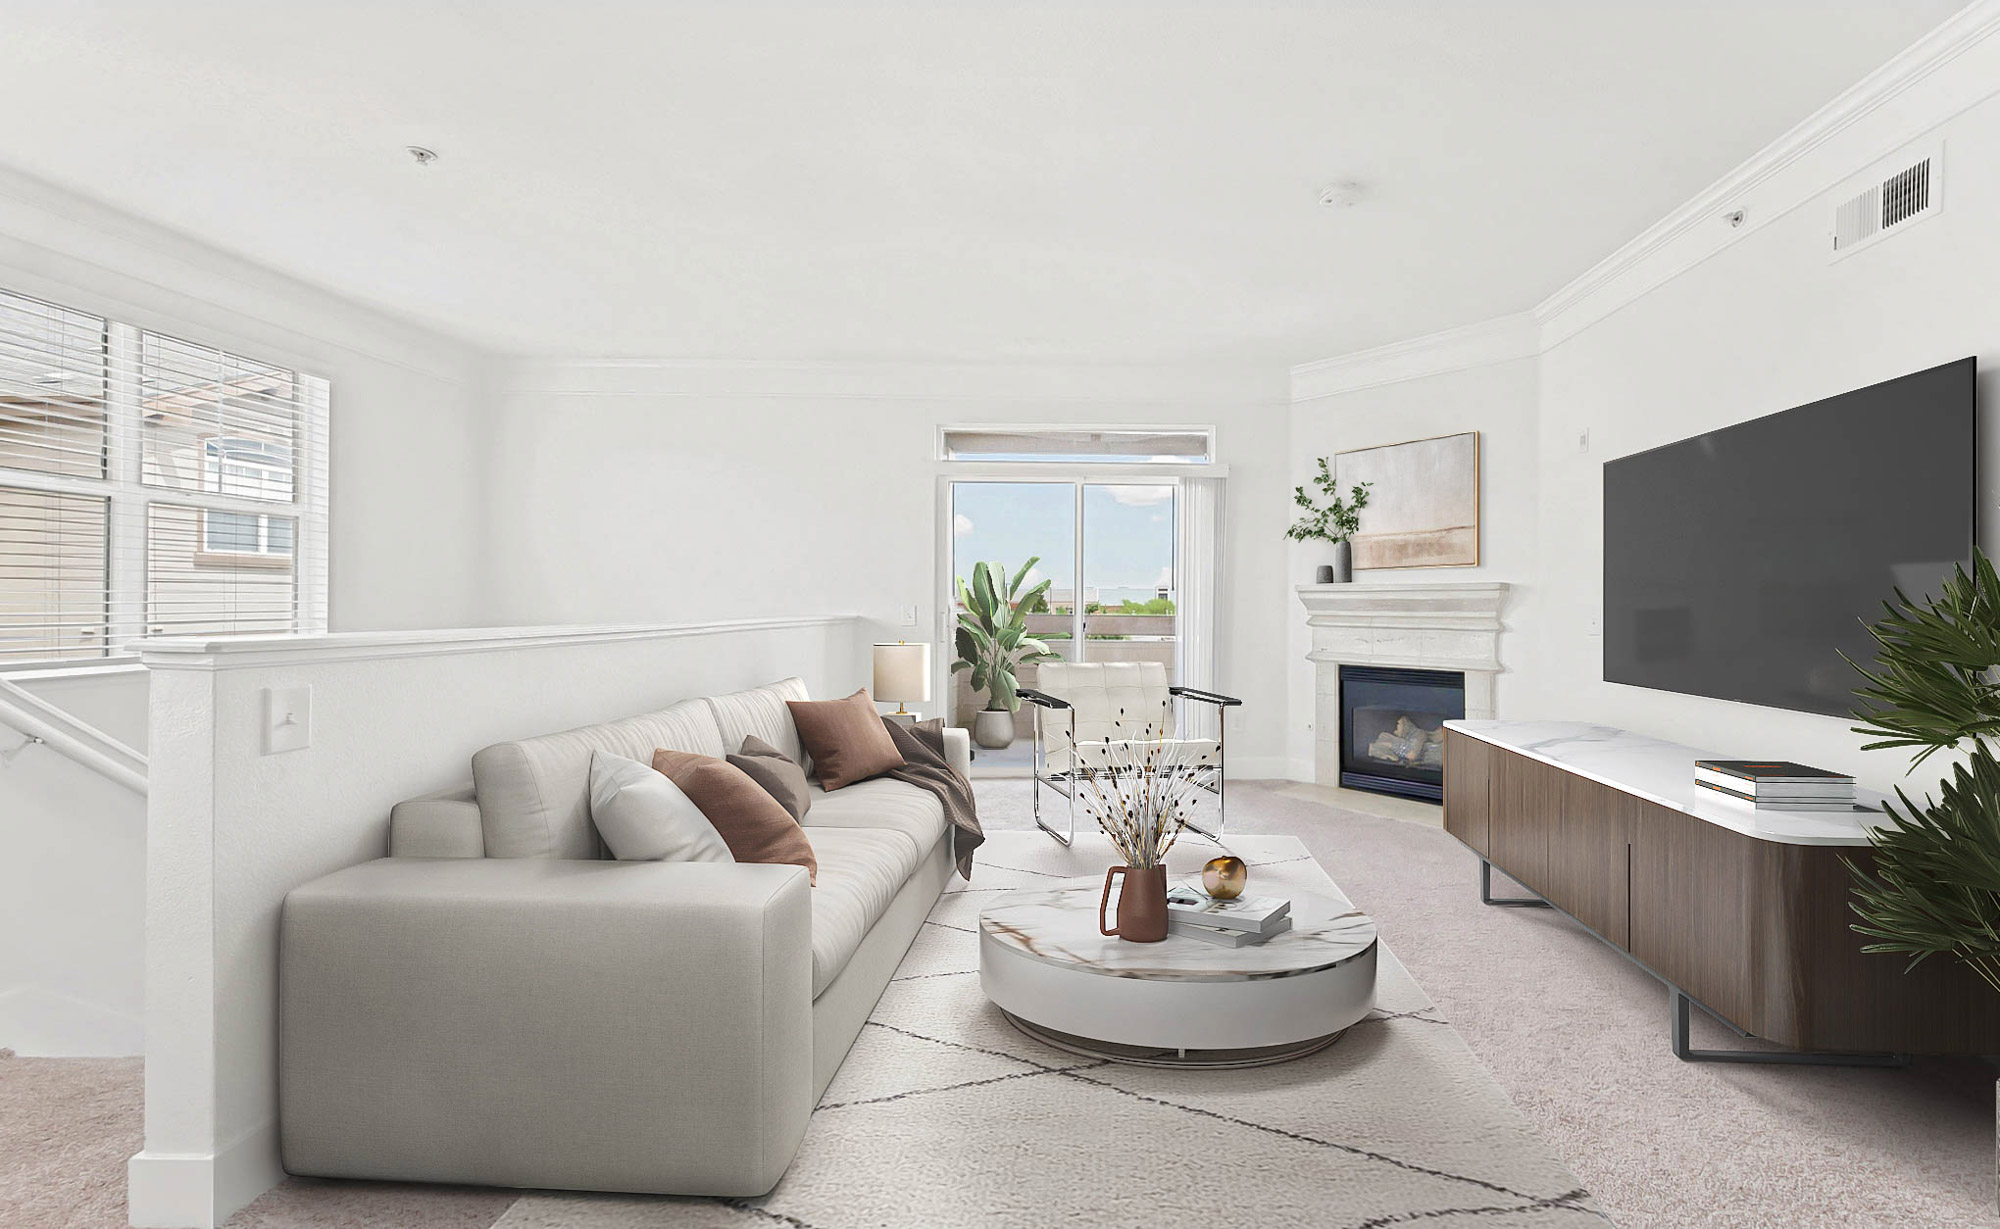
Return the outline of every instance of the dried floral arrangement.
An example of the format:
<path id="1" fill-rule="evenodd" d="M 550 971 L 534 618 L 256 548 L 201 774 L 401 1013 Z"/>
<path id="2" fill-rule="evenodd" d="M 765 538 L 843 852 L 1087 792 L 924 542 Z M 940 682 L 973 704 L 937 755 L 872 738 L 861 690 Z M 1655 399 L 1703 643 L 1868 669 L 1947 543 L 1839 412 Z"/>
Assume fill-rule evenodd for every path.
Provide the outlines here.
<path id="1" fill-rule="evenodd" d="M 1130 737 L 1114 737 L 1102 743 L 1071 741 L 1072 764 L 1078 776 L 1077 797 L 1087 814 L 1111 840 L 1126 865 L 1141 870 L 1161 865 L 1192 815 L 1199 775 L 1209 767 L 1209 752 L 1190 753 L 1191 743 L 1170 736 L 1167 708 L 1164 704 L 1158 722 L 1147 722 Z M 1122 734 L 1128 721 L 1122 708 L 1114 725 Z"/>

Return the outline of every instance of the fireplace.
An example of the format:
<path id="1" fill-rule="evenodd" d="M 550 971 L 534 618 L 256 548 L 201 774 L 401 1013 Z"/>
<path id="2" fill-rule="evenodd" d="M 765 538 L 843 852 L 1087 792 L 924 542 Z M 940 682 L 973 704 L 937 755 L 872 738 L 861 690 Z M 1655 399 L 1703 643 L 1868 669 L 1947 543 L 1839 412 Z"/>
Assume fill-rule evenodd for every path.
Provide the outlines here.
<path id="1" fill-rule="evenodd" d="M 1443 798 L 1443 721 L 1465 717 L 1465 677 L 1463 672 L 1344 664 L 1339 669 L 1340 745 L 1339 779 L 1341 786 L 1438 802 Z"/>

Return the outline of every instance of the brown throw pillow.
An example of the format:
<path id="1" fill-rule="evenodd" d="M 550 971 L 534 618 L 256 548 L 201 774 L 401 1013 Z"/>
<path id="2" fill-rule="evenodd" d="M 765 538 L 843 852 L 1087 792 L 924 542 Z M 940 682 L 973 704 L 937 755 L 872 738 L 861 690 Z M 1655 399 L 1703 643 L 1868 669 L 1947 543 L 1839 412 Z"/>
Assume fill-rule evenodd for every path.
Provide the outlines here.
<path id="1" fill-rule="evenodd" d="M 723 759 L 681 751 L 657 749 L 651 766 L 665 775 L 686 794 L 719 833 L 737 862 L 793 864 L 805 867 L 816 885 L 817 861 L 806 834 L 783 806 L 745 773 Z"/>
<path id="2" fill-rule="evenodd" d="M 904 765 L 905 761 L 886 730 L 869 694 L 865 688 L 840 701 L 786 701 L 804 747 L 813 762 L 821 787 L 829 792 Z"/>
<path id="3" fill-rule="evenodd" d="M 811 805 L 807 779 L 803 769 L 782 751 L 755 736 L 746 736 L 739 753 L 727 756 L 728 762 L 740 769 L 782 805 L 795 820 L 802 820 Z"/>

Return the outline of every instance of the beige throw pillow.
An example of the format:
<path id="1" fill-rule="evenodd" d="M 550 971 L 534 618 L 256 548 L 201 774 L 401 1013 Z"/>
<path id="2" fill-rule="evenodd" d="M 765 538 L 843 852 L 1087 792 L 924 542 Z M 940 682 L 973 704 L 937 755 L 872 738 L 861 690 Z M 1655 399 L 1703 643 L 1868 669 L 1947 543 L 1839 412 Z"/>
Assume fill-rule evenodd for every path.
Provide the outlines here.
<path id="1" fill-rule="evenodd" d="M 906 762 L 889 735 L 867 689 L 862 689 L 839 701 L 786 701 L 802 742 L 813 763 L 822 788 L 829 792 L 902 766 Z"/>
<path id="2" fill-rule="evenodd" d="M 805 867 L 816 883 L 817 861 L 805 832 L 783 806 L 745 773 L 722 758 L 658 748 L 652 766 L 686 794 L 720 834 L 737 863 L 789 863 Z"/>
<path id="3" fill-rule="evenodd" d="M 727 756 L 728 762 L 740 769 L 782 805 L 795 820 L 802 821 L 810 806 L 810 797 L 806 772 L 787 753 L 754 735 L 745 736 L 740 752 Z"/>

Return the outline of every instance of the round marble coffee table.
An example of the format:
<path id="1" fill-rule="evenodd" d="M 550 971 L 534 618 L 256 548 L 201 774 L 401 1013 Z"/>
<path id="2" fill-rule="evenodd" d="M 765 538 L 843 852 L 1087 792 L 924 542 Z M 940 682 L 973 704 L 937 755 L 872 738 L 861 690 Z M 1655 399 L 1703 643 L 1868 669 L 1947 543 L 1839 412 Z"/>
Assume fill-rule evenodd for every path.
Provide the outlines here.
<path id="1" fill-rule="evenodd" d="M 1149 1066 L 1250 1067 L 1301 1057 L 1332 1043 L 1374 1006 L 1378 938 L 1374 922 L 1347 903 L 1301 892 L 1291 892 L 1293 928 L 1259 945 L 1230 948 L 1171 934 L 1159 944 L 1130 943 L 1097 931 L 1101 882 L 1077 880 L 1053 889 L 1009 892 L 984 910 L 979 920 L 982 990 L 1022 1032 L 1067 1051 Z"/>

